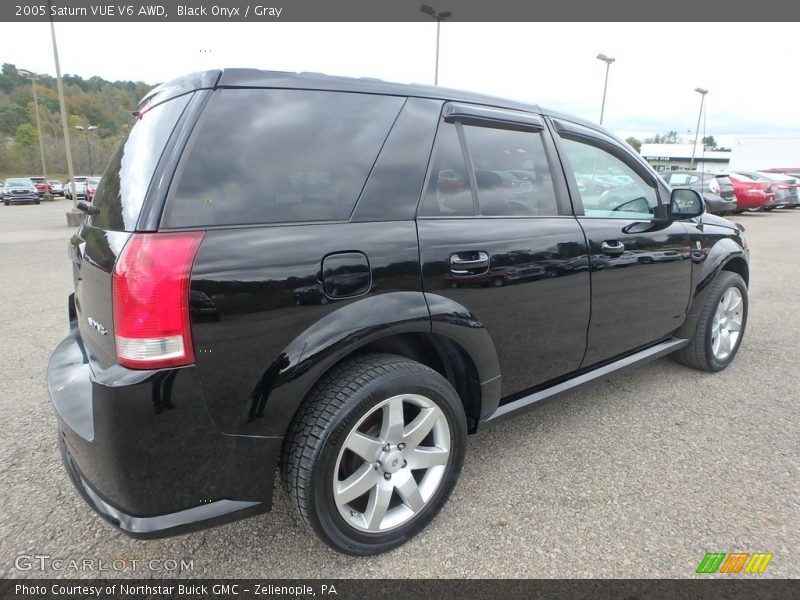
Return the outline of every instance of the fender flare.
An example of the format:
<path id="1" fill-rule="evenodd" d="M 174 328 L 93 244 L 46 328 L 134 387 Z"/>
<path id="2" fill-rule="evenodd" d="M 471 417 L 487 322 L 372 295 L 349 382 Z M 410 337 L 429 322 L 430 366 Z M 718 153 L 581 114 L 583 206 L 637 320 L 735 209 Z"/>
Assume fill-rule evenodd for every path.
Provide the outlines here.
<path id="1" fill-rule="evenodd" d="M 283 436 L 302 401 L 316 383 L 329 369 L 355 351 L 368 344 L 393 335 L 410 333 L 433 334 L 447 338 L 462 348 L 473 362 L 478 372 L 483 398 L 481 416 L 487 408 L 494 410 L 499 402 L 499 367 L 494 346 L 485 328 L 465 317 L 470 312 L 456 303 L 434 295 L 437 313 L 430 312 L 424 292 L 399 291 L 367 296 L 344 305 L 323 317 L 301 333 L 283 349 L 264 373 L 262 380 L 270 379 L 269 385 L 258 392 L 261 401 L 253 397 L 253 407 L 257 404 L 256 417 L 241 425 L 237 434 L 252 435 Z"/>

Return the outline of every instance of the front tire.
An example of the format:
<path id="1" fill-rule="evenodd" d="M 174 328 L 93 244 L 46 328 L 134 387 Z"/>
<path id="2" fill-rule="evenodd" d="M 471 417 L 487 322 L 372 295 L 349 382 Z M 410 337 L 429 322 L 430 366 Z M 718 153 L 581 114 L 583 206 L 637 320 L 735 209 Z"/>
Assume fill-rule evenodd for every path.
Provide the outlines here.
<path id="1" fill-rule="evenodd" d="M 400 356 L 385 354 L 369 354 L 346 360 L 324 376 L 304 400 L 289 429 L 284 445 L 281 466 L 282 480 L 291 502 L 305 524 L 332 548 L 353 555 L 374 555 L 401 545 L 424 528 L 443 506 L 456 482 L 462 466 L 466 442 L 466 417 L 459 397 L 448 381 L 426 366 Z"/>
<path id="2" fill-rule="evenodd" d="M 675 358 L 683 364 L 697 369 L 712 372 L 723 370 L 732 362 L 739 349 L 746 327 L 749 303 L 746 283 L 739 274 L 722 270 L 715 280 L 699 316 L 696 330 L 688 345 L 675 353 Z"/>

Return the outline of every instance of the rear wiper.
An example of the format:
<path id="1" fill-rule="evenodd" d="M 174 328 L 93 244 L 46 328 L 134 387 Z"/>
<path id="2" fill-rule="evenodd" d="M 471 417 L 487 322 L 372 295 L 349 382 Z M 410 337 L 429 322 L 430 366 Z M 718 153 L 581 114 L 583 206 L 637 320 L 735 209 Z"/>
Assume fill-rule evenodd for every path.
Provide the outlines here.
<path id="1" fill-rule="evenodd" d="M 100 210 L 99 208 L 91 204 L 89 204 L 83 201 L 79 201 L 77 204 L 77 208 L 85 213 L 89 215 L 99 214 Z"/>

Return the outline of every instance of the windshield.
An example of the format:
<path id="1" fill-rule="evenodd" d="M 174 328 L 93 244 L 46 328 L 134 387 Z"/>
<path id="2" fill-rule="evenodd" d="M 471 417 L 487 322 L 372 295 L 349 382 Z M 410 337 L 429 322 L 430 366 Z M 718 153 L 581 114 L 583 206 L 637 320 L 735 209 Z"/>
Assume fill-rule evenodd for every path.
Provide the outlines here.
<path id="1" fill-rule="evenodd" d="M 30 186 L 33 182 L 29 179 L 7 179 L 5 186 Z"/>

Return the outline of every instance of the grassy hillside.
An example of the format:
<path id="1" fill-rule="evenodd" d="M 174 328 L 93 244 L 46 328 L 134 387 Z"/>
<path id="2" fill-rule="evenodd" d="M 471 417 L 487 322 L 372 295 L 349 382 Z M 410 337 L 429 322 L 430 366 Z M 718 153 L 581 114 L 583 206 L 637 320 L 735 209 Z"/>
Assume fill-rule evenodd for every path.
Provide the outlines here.
<path id="1" fill-rule="evenodd" d="M 70 139 L 74 166 L 76 173 L 89 175 L 92 166 L 96 175 L 101 174 L 114 150 L 127 131 L 132 119 L 131 112 L 142 98 L 153 86 L 142 82 L 122 81 L 109 82 L 99 77 L 84 79 L 78 76 L 65 75 L 63 79 L 66 105 L 70 128 Z M 0 76 L 0 177 L 41 175 L 42 170 L 35 116 L 31 81 L 19 74 L 16 65 L 5 63 Z M 65 150 L 55 77 L 42 76 L 36 83 L 48 178 L 58 178 L 67 172 Z M 90 125 L 97 126 L 96 130 L 85 132 Z M 75 130 L 76 125 L 84 126 L 85 131 Z"/>

